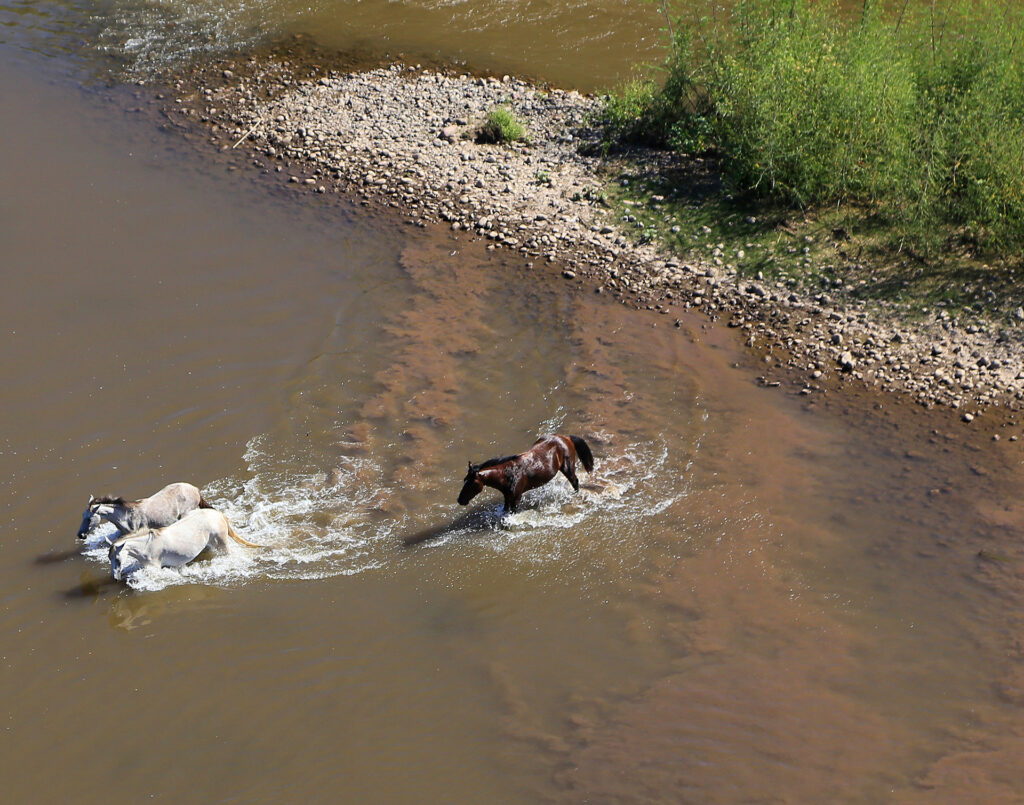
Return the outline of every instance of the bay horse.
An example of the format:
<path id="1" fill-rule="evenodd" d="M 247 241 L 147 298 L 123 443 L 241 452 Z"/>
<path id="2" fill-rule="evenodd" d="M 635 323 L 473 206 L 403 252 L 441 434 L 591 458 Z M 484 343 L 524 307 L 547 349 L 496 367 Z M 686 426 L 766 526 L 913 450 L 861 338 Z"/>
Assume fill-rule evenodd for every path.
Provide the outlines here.
<path id="1" fill-rule="evenodd" d="M 577 456 L 588 474 L 593 471 L 593 457 L 589 446 L 582 437 L 557 435 L 540 436 L 530 449 L 520 454 L 492 459 L 477 465 L 470 462 L 464 485 L 458 499 L 459 505 L 467 505 L 486 485 L 503 492 L 505 513 L 515 512 L 523 493 L 548 483 L 561 471 L 578 493 L 579 484 L 575 471 Z"/>
<path id="2" fill-rule="evenodd" d="M 203 498 L 199 489 L 191 484 L 179 482 L 170 484 L 149 497 L 132 501 L 119 497 L 106 496 L 97 498 L 91 496 L 83 515 L 77 538 L 83 539 L 104 520 L 111 522 L 123 535 L 145 528 L 160 528 L 170 525 L 197 508 L 213 508 Z"/>
<path id="3" fill-rule="evenodd" d="M 187 564 L 208 548 L 226 551 L 228 537 L 250 547 L 261 547 L 242 538 L 234 530 L 223 513 L 213 508 L 202 508 L 194 510 L 172 524 L 162 528 L 148 528 L 122 537 L 111 543 L 108 553 L 113 580 L 119 581 L 146 567 L 177 567 Z"/>

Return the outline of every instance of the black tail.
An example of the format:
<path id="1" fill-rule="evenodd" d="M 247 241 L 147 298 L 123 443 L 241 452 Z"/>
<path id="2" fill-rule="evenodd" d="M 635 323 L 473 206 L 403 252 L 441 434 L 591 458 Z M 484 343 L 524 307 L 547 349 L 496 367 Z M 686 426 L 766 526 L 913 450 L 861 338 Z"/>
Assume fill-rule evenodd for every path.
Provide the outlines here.
<path id="1" fill-rule="evenodd" d="M 594 460 L 589 446 L 583 438 L 578 436 L 573 435 L 569 437 L 574 446 L 584 468 L 589 473 L 593 473 Z"/>
<path id="2" fill-rule="evenodd" d="M 214 507 L 210 504 L 201 496 L 198 504 L 198 508 L 205 509 L 213 509 Z"/>

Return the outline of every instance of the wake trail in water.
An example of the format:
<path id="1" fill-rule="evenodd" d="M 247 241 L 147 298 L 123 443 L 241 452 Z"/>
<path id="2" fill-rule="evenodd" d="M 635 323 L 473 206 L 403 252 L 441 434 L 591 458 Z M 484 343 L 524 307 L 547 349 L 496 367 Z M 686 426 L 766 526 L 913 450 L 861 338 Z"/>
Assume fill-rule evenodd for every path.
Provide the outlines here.
<path id="1" fill-rule="evenodd" d="M 675 350 L 665 346 L 653 350 L 648 329 L 623 328 L 616 309 L 586 307 L 576 299 L 568 310 L 538 287 L 522 294 L 511 309 L 495 274 L 469 261 L 452 261 L 446 242 L 425 241 L 403 251 L 401 262 L 413 295 L 395 308 L 382 328 L 387 349 L 372 384 L 349 393 L 336 380 L 350 373 L 342 328 L 334 331 L 322 354 L 339 356 L 336 362 L 318 362 L 311 375 L 298 380 L 298 388 L 330 389 L 326 394 L 295 394 L 291 406 L 292 429 L 251 439 L 243 457 L 247 467 L 244 479 L 226 478 L 204 486 L 204 496 L 226 515 L 243 538 L 266 547 L 255 549 L 232 543 L 224 554 L 198 560 L 181 569 L 141 571 L 129 583 L 138 590 L 156 590 L 179 584 L 228 586 L 270 581 L 322 579 L 371 571 L 385 573 L 405 562 L 439 561 L 443 549 L 476 562 L 503 561 L 519 568 L 605 567 L 613 572 L 638 565 L 652 554 L 654 539 L 679 540 L 680 530 L 655 527 L 653 520 L 667 515 L 686 523 L 676 504 L 690 493 L 692 469 L 708 430 L 708 414 L 695 383 L 680 371 Z M 532 439 L 546 433 L 582 434 L 596 455 L 593 476 L 580 469 L 581 490 L 577 494 L 562 476 L 523 497 L 519 512 L 505 514 L 499 494 L 486 489 L 468 509 L 456 504 L 463 464 L 452 453 L 496 448 L 487 435 Z M 644 392 L 651 372 L 671 377 L 678 400 L 667 422 L 663 402 Z M 553 338 L 566 345 L 540 366 L 509 371 Z M 514 426 L 492 422 L 496 411 L 514 411 Z M 645 354 L 643 371 L 631 356 Z M 106 562 L 106 550 L 99 546 L 94 555 Z"/>
<path id="2" fill-rule="evenodd" d="M 598 538 L 602 554 L 627 557 L 643 550 L 642 521 L 658 514 L 686 495 L 686 484 L 665 480 L 678 477 L 665 469 L 672 462 L 668 446 L 664 442 L 631 443 L 602 456 L 593 477 L 581 472 L 581 490 L 577 494 L 562 477 L 524 495 L 521 511 L 505 515 L 499 500 L 465 511 L 451 500 L 450 479 L 437 479 L 437 487 L 447 500 L 426 506 L 416 515 L 389 513 L 389 499 L 394 493 L 385 486 L 386 474 L 371 457 L 351 458 L 329 471 L 297 472 L 283 465 L 289 461 L 266 449 L 264 436 L 252 439 L 244 456 L 252 475 L 246 480 L 224 479 L 205 486 L 204 495 L 227 516 L 241 536 L 264 547 L 250 548 L 232 542 L 226 551 L 179 568 L 145 569 L 133 575 L 127 583 L 136 590 L 151 591 L 187 584 L 229 587 L 270 580 L 315 580 L 386 569 L 410 556 L 408 544 L 417 543 L 434 550 L 460 543 L 484 554 L 501 554 L 529 565 L 565 560 L 579 554 L 587 542 Z M 102 526 L 88 536 L 85 555 L 106 565 L 108 539 L 118 536 L 112 527 Z"/>

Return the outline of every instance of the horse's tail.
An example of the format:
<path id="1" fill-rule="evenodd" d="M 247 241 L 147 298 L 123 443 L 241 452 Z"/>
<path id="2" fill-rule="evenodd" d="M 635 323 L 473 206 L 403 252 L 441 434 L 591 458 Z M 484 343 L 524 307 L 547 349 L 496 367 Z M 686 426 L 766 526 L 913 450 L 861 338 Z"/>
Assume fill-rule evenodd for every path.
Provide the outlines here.
<path id="1" fill-rule="evenodd" d="M 589 473 L 593 473 L 594 459 L 590 447 L 582 437 L 571 435 L 569 438 L 573 444 L 584 468 Z"/>
<path id="2" fill-rule="evenodd" d="M 257 548 L 264 548 L 265 546 L 250 542 L 238 535 L 234 530 L 230 523 L 225 516 L 225 521 L 227 525 L 228 534 L 238 542 L 247 546 Z"/>

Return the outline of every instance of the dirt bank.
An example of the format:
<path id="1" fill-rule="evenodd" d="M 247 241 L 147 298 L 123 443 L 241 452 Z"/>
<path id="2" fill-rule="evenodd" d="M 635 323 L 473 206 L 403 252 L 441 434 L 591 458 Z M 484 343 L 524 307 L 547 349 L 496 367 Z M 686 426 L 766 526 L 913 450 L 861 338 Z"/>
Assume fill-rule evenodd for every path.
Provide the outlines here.
<path id="1" fill-rule="evenodd" d="M 576 92 L 537 87 L 510 77 L 482 77 L 413 65 L 358 66 L 297 41 L 251 58 L 230 60 L 166 78 L 175 97 L 163 99 L 167 115 L 181 125 L 200 128 L 220 150 L 244 154 L 250 166 L 309 194 L 344 193 L 371 205 L 393 206 L 417 225 L 446 225 L 460 237 L 487 239 L 489 248 L 515 250 L 528 265 L 559 273 L 584 289 L 612 295 L 628 304 L 659 311 L 671 322 L 680 309 L 696 309 L 746 331 L 746 343 L 765 361 L 764 384 L 795 384 L 797 394 L 814 395 L 851 382 L 909 395 L 924 405 L 949 405 L 965 423 L 989 405 L 1016 412 L 1024 399 L 1020 328 L 1013 326 L 963 326 L 944 309 L 919 322 L 905 322 L 884 309 L 745 276 L 711 245 L 699 254 L 678 257 L 636 240 L 630 211 L 609 204 L 603 192 L 608 176 L 670 167 L 663 152 L 636 152 L 613 163 L 594 154 L 599 135 L 590 122 L 600 100 Z M 527 126 L 530 142 L 500 145 L 476 143 L 475 132 L 489 110 L 504 104 Z"/>

